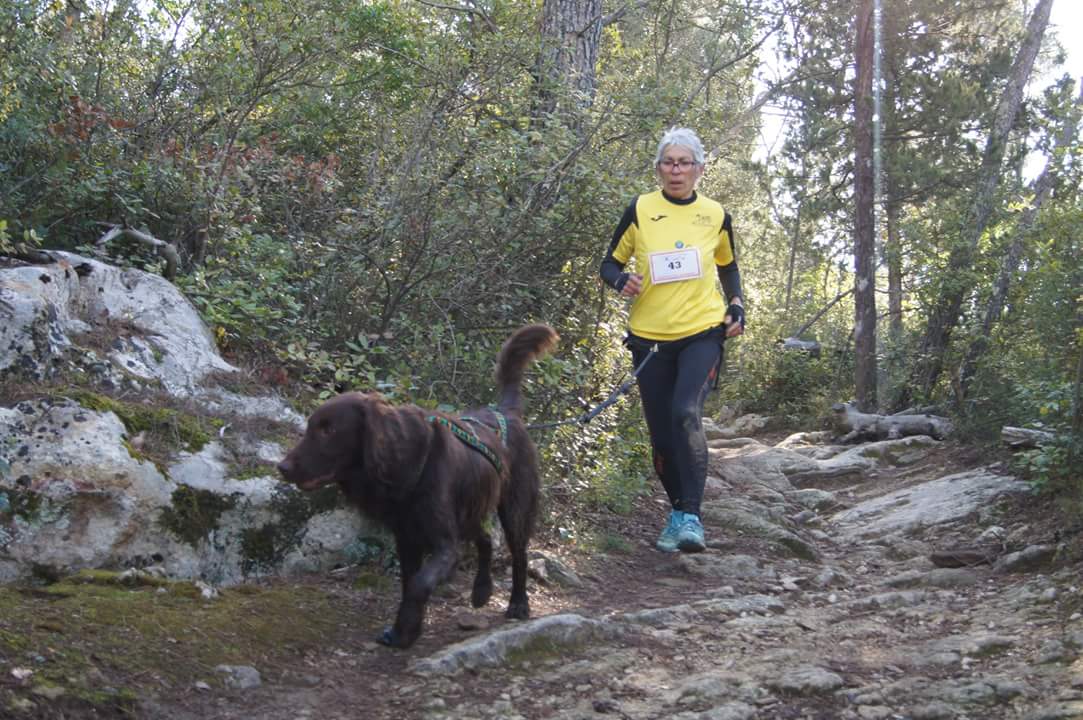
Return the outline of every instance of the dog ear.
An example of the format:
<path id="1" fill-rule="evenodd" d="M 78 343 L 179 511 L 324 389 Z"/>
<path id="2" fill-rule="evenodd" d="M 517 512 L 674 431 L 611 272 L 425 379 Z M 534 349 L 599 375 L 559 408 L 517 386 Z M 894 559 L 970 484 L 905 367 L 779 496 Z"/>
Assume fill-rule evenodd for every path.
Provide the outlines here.
<path id="1" fill-rule="evenodd" d="M 433 439 L 433 425 L 427 420 L 423 411 L 415 407 L 393 407 L 379 394 L 369 395 L 363 406 L 364 417 L 360 427 L 362 452 L 365 473 L 369 479 L 383 487 L 388 497 L 399 497 L 412 488 L 419 478 L 428 458 Z"/>

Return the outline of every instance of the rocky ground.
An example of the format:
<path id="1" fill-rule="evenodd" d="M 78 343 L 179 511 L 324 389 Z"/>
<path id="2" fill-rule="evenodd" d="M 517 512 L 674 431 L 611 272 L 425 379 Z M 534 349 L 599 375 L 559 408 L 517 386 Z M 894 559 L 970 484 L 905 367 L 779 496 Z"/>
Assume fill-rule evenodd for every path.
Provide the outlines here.
<path id="1" fill-rule="evenodd" d="M 1048 501 L 1028 495 L 995 458 L 923 438 L 834 448 L 821 438 L 803 434 L 778 443 L 744 438 L 713 440 L 712 469 L 704 515 L 711 547 L 700 555 L 662 555 L 652 547 L 666 511 L 659 496 L 640 498 L 632 515 L 599 515 L 592 548 L 539 537 L 532 586 L 533 620 L 504 621 L 505 588 L 481 611 L 469 609 L 469 567 L 433 600 L 422 639 L 408 651 L 389 650 L 373 642 L 397 603 L 397 583 L 370 565 L 347 568 L 293 583 L 268 583 L 206 597 L 167 587 L 122 585 L 113 601 L 158 605 L 106 605 L 106 595 L 23 587 L 15 600 L 0 595 L 0 717 L 266 718 L 276 720 L 351 718 L 651 719 L 722 720 L 1083 718 L 1083 584 L 1080 542 Z"/>

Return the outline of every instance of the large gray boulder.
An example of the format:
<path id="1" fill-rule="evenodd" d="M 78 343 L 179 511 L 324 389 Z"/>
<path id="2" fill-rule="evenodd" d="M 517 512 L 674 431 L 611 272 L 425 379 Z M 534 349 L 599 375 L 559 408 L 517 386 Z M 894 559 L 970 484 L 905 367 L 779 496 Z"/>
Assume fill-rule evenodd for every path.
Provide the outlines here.
<path id="1" fill-rule="evenodd" d="M 0 565 L 0 581 L 20 580 L 33 574 L 57 576 L 88 568 L 152 568 L 169 577 L 203 580 L 217 584 L 233 584 L 252 576 L 322 570 L 349 561 L 363 531 L 358 513 L 338 506 L 335 495 L 313 498 L 268 476 L 233 479 L 221 445 L 212 442 L 197 452 L 180 452 L 173 463 L 162 469 L 133 450 L 125 426 L 114 413 L 89 410 L 68 399 L 42 399 L 0 409 Z"/>
<path id="2" fill-rule="evenodd" d="M 136 269 L 123 269 L 68 252 L 51 252 L 57 262 L 46 265 L 30 265 L 0 270 L 0 377 L 12 373 L 31 380 L 45 380 L 62 371 L 79 371 L 107 385 L 159 389 L 176 398 L 189 398 L 213 412 L 268 417 L 302 428 L 304 419 L 277 396 L 245 397 L 217 386 L 213 381 L 216 374 L 234 374 L 238 370 L 220 356 L 212 336 L 193 305 L 176 287 L 162 277 Z"/>
<path id="3" fill-rule="evenodd" d="M 257 575 L 315 571 L 351 561 L 367 550 L 359 538 L 371 533 L 354 511 L 342 507 L 335 491 L 306 495 L 278 481 L 273 466 L 305 419 L 274 393 L 251 397 L 218 387 L 214 380 L 239 371 L 221 358 L 210 333 L 189 301 L 164 278 L 134 269 L 122 269 L 70 253 L 55 252 L 56 263 L 0 269 L 0 380 L 19 391 L 20 402 L 0 398 L 0 582 L 37 575 L 53 576 L 88 568 L 152 568 L 167 576 L 229 584 Z M 139 413 L 171 413 L 182 422 L 196 412 L 206 431 L 146 454 Z M 34 393 L 36 381 L 82 379 L 83 387 Z M 233 422 L 239 416 L 262 418 L 272 422 Z M 140 408 L 140 402 L 171 405 Z"/>
<path id="4" fill-rule="evenodd" d="M 187 396 L 193 394 L 202 379 L 212 372 L 236 372 L 235 368 L 219 356 L 213 338 L 193 306 L 171 283 L 159 276 L 134 269 L 120 269 L 92 259 L 64 252 L 53 252 L 58 261 L 52 264 L 17 267 L 0 271 L 0 313 L 8 316 L 0 326 L 0 371 L 17 368 L 30 377 L 41 379 L 51 376 L 64 361 L 66 352 L 77 344 L 72 337 L 99 335 L 113 336 L 104 359 L 126 373 L 160 386 L 172 395 Z"/>

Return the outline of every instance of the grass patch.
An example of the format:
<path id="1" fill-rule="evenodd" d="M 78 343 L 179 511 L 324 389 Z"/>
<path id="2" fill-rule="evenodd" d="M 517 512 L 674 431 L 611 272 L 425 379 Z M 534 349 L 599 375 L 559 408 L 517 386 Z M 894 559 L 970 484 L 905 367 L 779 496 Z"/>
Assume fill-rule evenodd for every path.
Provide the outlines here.
<path id="1" fill-rule="evenodd" d="M 285 585 L 248 585 L 224 589 L 216 600 L 203 600 L 191 584 L 115 573 L 83 572 L 46 587 L 0 586 L 0 668 L 26 668 L 34 673 L 24 682 L 0 684 L 0 716 L 10 708 L 43 703 L 42 688 L 48 693 L 50 708 L 63 707 L 79 718 L 95 713 L 111 716 L 134 713 L 136 697 L 146 697 L 148 684 L 167 692 L 185 689 L 198 680 L 217 684 L 216 664 L 255 664 L 264 673 L 286 668 L 298 655 L 321 646 L 349 619 L 350 608 L 317 588 Z"/>
<path id="2" fill-rule="evenodd" d="M 609 554 L 609 553 L 628 554 L 633 551 L 633 545 L 628 539 L 621 535 L 611 532 L 601 532 L 590 536 L 590 544 L 593 548 L 595 552 Z"/>

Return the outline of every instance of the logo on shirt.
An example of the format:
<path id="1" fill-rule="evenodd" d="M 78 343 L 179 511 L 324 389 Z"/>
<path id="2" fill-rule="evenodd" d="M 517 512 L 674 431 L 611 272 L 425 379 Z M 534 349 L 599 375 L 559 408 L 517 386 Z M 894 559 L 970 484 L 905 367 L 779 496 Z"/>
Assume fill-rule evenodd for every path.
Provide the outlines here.
<path id="1" fill-rule="evenodd" d="M 649 219 L 653 222 L 656 222 L 667 217 L 668 216 L 664 214 L 660 214 Z"/>
<path id="2" fill-rule="evenodd" d="M 675 247 L 679 249 L 683 248 L 685 244 L 681 241 L 676 241 L 675 243 Z"/>
<path id="3" fill-rule="evenodd" d="M 693 224 L 699 226 L 711 227 L 714 223 L 709 215 L 696 214 Z"/>

